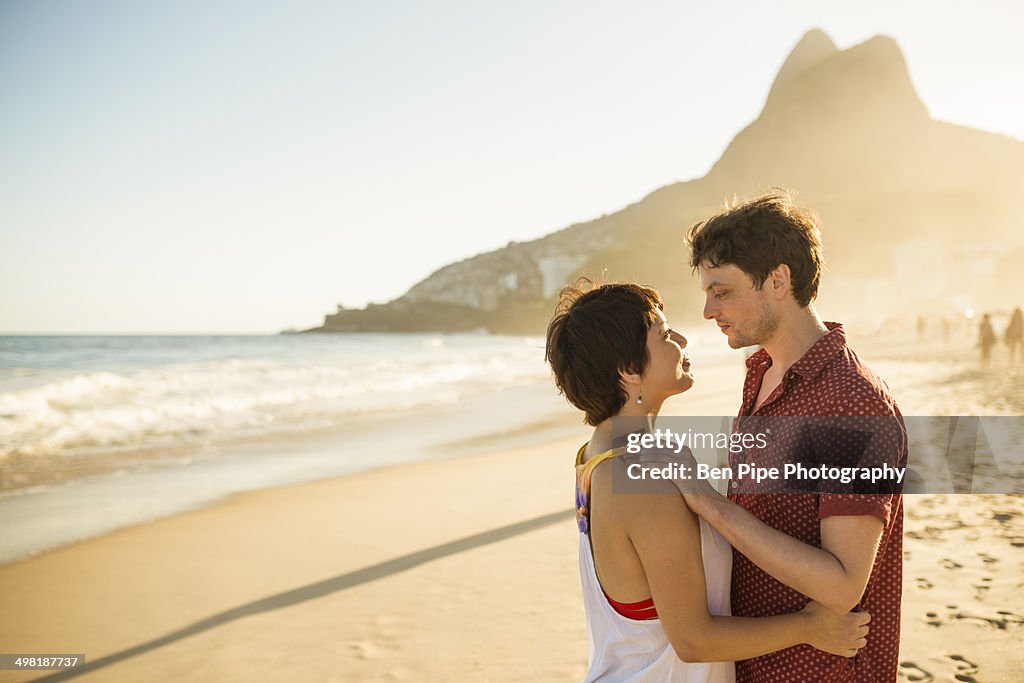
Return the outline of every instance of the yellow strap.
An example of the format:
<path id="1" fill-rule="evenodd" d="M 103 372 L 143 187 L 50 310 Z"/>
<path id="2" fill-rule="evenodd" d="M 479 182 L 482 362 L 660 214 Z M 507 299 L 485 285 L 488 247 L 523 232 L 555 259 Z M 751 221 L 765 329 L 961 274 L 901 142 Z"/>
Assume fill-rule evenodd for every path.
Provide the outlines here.
<path id="1" fill-rule="evenodd" d="M 585 481 L 589 481 L 591 475 L 594 469 L 602 462 L 612 457 L 618 456 L 625 452 L 625 447 L 619 447 L 611 449 L 593 457 L 581 464 L 582 457 L 588 444 L 584 444 L 577 453 L 576 466 L 577 471 Z"/>
<path id="2" fill-rule="evenodd" d="M 613 448 L 591 458 L 585 463 L 580 463 L 588 444 L 584 444 L 578 451 L 575 467 L 576 479 L 576 516 L 579 529 L 583 534 L 589 534 L 589 516 L 590 484 L 591 474 L 599 464 L 610 458 L 621 454 L 625 451 L 625 447 Z"/>

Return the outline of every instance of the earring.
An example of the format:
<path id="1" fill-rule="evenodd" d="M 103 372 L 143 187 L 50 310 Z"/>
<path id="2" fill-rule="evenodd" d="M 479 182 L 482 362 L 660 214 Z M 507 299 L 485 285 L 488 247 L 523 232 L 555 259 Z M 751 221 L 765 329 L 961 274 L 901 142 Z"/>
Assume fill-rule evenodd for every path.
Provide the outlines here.
<path id="1" fill-rule="evenodd" d="M 641 386 L 639 393 L 636 403 L 639 405 L 642 404 L 643 400 L 642 393 L 642 388 Z"/>

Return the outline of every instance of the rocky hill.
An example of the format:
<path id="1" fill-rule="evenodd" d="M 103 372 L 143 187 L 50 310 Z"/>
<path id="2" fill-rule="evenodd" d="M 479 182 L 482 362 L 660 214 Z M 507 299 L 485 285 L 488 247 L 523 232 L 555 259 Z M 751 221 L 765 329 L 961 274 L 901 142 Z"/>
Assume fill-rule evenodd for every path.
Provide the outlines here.
<path id="1" fill-rule="evenodd" d="M 661 289 L 672 315 L 683 318 L 699 315 L 701 297 L 690 276 L 682 234 L 693 222 L 718 209 L 728 196 L 751 196 L 775 185 L 796 190 L 799 201 L 816 209 L 822 218 L 828 268 L 823 284 L 822 303 L 852 314 L 876 305 L 890 315 L 902 312 L 936 312 L 979 305 L 1000 305 L 1024 297 L 1024 142 L 932 119 L 914 89 L 903 55 L 894 40 L 881 36 L 839 51 L 825 33 L 814 29 L 801 39 L 779 70 L 759 117 L 740 132 L 705 177 L 665 186 L 621 210 L 526 243 L 516 243 L 441 268 L 394 301 L 357 310 L 340 309 L 313 331 L 482 331 L 541 334 L 560 286 L 578 275 L 647 282 Z"/>

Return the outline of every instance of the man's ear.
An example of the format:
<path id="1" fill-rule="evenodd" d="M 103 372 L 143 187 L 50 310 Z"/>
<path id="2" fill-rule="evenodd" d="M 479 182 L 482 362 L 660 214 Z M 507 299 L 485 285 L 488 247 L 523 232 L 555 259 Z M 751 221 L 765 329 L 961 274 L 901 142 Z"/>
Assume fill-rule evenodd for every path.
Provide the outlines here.
<path id="1" fill-rule="evenodd" d="M 773 297 L 780 300 L 791 292 L 791 272 L 788 264 L 782 263 L 769 272 L 765 283 L 768 290 Z"/>

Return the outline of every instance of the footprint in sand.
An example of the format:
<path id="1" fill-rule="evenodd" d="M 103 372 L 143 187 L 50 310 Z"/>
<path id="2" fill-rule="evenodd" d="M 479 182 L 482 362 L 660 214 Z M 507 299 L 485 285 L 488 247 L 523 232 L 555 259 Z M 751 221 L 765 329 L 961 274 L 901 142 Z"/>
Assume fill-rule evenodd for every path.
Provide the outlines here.
<path id="1" fill-rule="evenodd" d="M 900 676 L 904 677 L 909 681 L 917 683 L 926 683 L 935 680 L 933 675 L 929 672 L 919 667 L 915 662 L 905 661 L 899 663 L 900 671 Z"/>
<path id="2" fill-rule="evenodd" d="M 353 653 L 354 656 L 359 659 L 372 659 L 376 653 L 375 649 L 368 643 L 360 642 L 349 643 L 349 648 Z"/>
<path id="3" fill-rule="evenodd" d="M 349 643 L 349 648 L 357 659 L 366 660 L 374 660 L 383 659 L 392 654 L 393 649 L 389 647 L 385 644 L 368 640 L 362 640 L 360 641 L 354 641 Z"/>
<path id="4" fill-rule="evenodd" d="M 934 587 L 934 584 L 927 579 L 919 577 L 915 579 L 916 586 L 920 589 L 926 590 Z"/>
<path id="5" fill-rule="evenodd" d="M 1007 630 L 1012 627 L 1019 627 L 1024 624 L 1024 617 L 1005 610 L 998 610 L 995 617 L 984 616 L 960 612 L 951 614 L 950 617 L 957 620 L 976 621 L 993 627 L 999 630 Z"/>
<path id="6" fill-rule="evenodd" d="M 1000 560 L 998 558 L 983 552 L 977 553 L 978 557 L 982 560 L 984 564 L 989 565 L 997 564 Z"/>
<path id="7" fill-rule="evenodd" d="M 977 679 L 974 678 L 972 674 L 977 674 L 979 668 L 977 664 L 958 654 L 951 654 L 948 658 L 954 662 L 956 667 L 957 672 L 954 677 L 955 681 L 960 681 L 966 683 L 977 683 Z"/>
<path id="8" fill-rule="evenodd" d="M 963 565 L 953 560 L 948 558 L 944 558 L 940 563 L 945 569 L 951 570 L 955 569 L 959 569 L 963 567 Z"/>

